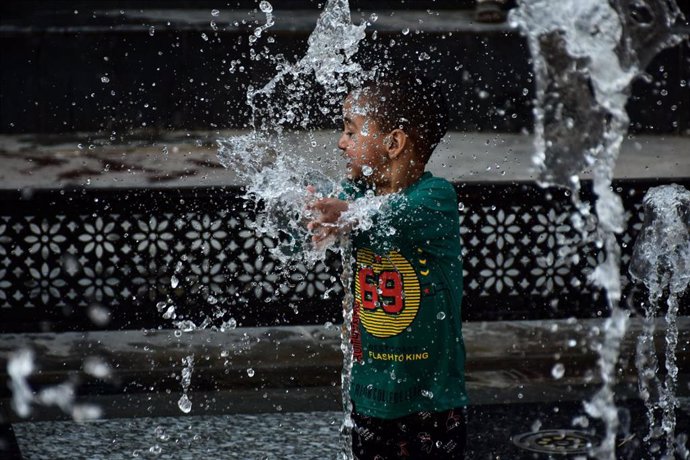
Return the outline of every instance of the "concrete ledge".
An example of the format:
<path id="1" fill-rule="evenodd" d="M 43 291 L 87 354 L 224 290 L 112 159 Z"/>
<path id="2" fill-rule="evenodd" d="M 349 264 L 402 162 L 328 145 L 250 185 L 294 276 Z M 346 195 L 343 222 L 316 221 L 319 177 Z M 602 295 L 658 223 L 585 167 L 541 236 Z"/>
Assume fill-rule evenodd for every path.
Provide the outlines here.
<path id="1" fill-rule="evenodd" d="M 56 188 L 71 186 L 90 188 L 174 188 L 178 187 L 242 185 L 234 171 L 222 167 L 218 161 L 216 139 L 247 134 L 246 130 L 174 132 L 163 134 L 142 131 L 129 138 L 114 142 L 93 133 L 78 133 L 62 135 L 0 135 L 0 160 L 3 166 L 0 176 L 0 190 Z M 453 181 L 469 182 L 478 181 L 504 182 L 537 180 L 531 158 L 534 151 L 533 137 L 529 135 L 453 131 L 446 136 L 432 158 L 428 167 L 435 174 Z M 690 174 L 690 136 L 629 136 L 623 143 L 614 174 L 615 179 L 685 178 Z M 317 146 L 312 148 L 308 133 L 298 133 L 287 136 L 284 148 L 316 162 L 326 175 L 341 178 L 344 164 L 336 145 L 339 130 L 320 130 L 312 133 Z M 583 174 L 582 179 L 590 179 L 590 174 Z"/>
<path id="2" fill-rule="evenodd" d="M 6 361 L 12 352 L 21 348 L 31 348 L 35 353 L 38 370 L 30 379 L 34 388 L 70 380 L 77 383 L 77 392 L 84 400 L 102 405 L 110 417 L 135 413 L 149 416 L 147 409 L 173 414 L 177 411 L 176 402 L 182 392 L 179 378 L 185 356 L 195 355 L 190 397 L 195 402 L 194 413 L 261 412 L 305 408 L 312 410 L 334 410 L 340 406 L 339 386 L 342 358 L 340 347 L 340 328 L 336 326 L 292 326 L 263 328 L 242 328 L 227 332 L 205 330 L 181 333 L 170 330 L 39 334 L 0 334 L 0 378 L 7 380 Z M 542 321 L 480 322 L 464 324 L 464 332 L 467 349 L 467 385 L 473 404 L 575 401 L 588 397 L 600 384 L 595 346 L 602 336 L 603 320 L 550 320 Z M 636 398 L 635 341 L 641 330 L 641 321 L 633 318 L 622 346 L 617 395 Z M 680 332 L 678 352 L 679 394 L 689 394 L 690 344 L 690 317 L 680 317 L 678 323 Z M 83 372 L 83 362 L 87 357 L 99 357 L 111 366 L 112 376 L 99 381 Z M 655 339 L 658 350 L 663 350 L 664 321 L 659 319 Z M 57 411 L 39 409 L 32 417 L 40 419 L 60 417 Z M 555 380 L 551 371 L 557 362 L 566 366 L 563 377 Z M 8 409 L 9 391 L 4 389 L 2 405 L 7 417 L 16 418 Z"/>

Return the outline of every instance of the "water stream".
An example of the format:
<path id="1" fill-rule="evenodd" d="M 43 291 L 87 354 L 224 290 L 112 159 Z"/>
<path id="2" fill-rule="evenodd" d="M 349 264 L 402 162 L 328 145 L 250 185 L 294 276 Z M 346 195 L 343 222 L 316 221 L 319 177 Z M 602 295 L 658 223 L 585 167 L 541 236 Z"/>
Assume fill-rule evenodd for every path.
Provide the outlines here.
<path id="1" fill-rule="evenodd" d="M 535 116 L 536 152 L 533 160 L 540 173 L 540 183 L 545 186 L 555 185 L 570 189 L 577 210 L 572 219 L 574 224 L 582 233 L 584 242 L 592 241 L 605 251 L 606 259 L 592 272 L 591 281 L 605 290 L 611 314 L 604 324 L 604 335 L 600 349 L 599 367 L 603 385 L 590 401 L 585 402 L 585 409 L 590 416 L 603 420 L 606 427 L 605 437 L 594 453 L 600 459 L 615 459 L 616 439 L 620 423 L 614 400 L 615 371 L 619 356 L 620 344 L 626 332 L 630 312 L 620 308 L 621 292 L 620 251 L 615 234 L 623 232 L 626 221 L 621 199 L 611 188 L 615 163 L 629 123 L 625 107 L 633 79 L 640 75 L 653 56 L 662 49 L 678 42 L 679 38 L 671 34 L 671 28 L 680 13 L 674 2 L 635 2 L 588 0 L 560 2 L 532 0 L 521 2 L 511 15 L 512 24 L 521 28 L 527 39 L 533 59 L 537 85 Z M 588 204 L 579 200 L 580 176 L 586 169 L 592 171 L 596 216 L 592 215 Z M 595 232 L 587 232 L 593 222 L 596 226 Z"/>
<path id="2" fill-rule="evenodd" d="M 677 315 L 679 306 L 678 300 L 690 283 L 690 192 L 678 184 L 650 188 L 643 200 L 645 220 L 635 244 L 629 271 L 634 280 L 644 283 L 648 291 L 648 301 L 644 305 L 645 321 L 642 335 L 638 339 L 636 363 L 640 376 L 639 384 L 640 392 L 647 408 L 649 432 L 645 440 L 652 444 L 652 451 L 664 450 L 664 459 L 673 459 L 676 451 L 680 458 L 688 458 L 689 454 L 686 445 L 687 433 L 675 436 L 676 424 L 675 412 L 678 405 L 676 394 L 678 368 L 675 354 L 678 343 Z M 657 376 L 658 364 L 653 336 L 661 301 L 666 295 L 665 332 L 665 365 L 666 375 L 663 381 Z M 664 445 L 660 446 L 654 442 L 660 437 Z"/>

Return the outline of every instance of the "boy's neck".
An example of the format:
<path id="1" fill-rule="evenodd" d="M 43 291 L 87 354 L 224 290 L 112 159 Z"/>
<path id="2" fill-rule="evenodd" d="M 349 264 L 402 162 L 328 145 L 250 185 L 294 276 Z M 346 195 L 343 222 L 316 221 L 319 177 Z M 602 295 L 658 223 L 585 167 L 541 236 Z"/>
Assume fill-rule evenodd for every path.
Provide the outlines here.
<path id="1" fill-rule="evenodd" d="M 417 167 L 408 165 L 408 167 L 402 168 L 392 168 L 389 180 L 376 186 L 376 195 L 384 195 L 401 192 L 419 180 L 419 179 L 424 173 L 424 165 L 418 166 Z"/>

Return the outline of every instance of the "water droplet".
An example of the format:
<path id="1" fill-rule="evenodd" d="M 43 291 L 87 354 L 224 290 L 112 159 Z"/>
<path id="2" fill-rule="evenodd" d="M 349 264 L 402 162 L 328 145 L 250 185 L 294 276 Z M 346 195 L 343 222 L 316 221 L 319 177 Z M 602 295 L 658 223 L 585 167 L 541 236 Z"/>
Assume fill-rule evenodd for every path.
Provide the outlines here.
<path id="1" fill-rule="evenodd" d="M 206 33 L 202 33 L 201 36 L 204 41 L 208 41 L 208 35 L 207 37 Z"/>
<path id="2" fill-rule="evenodd" d="M 230 319 L 224 322 L 221 326 L 221 332 L 225 332 L 227 330 L 232 330 L 236 328 L 237 326 L 237 322 L 234 318 L 230 318 Z"/>
<path id="3" fill-rule="evenodd" d="M 247 374 L 249 377 L 253 377 L 255 374 L 255 372 L 253 368 L 248 368 L 247 370 Z"/>
<path id="4" fill-rule="evenodd" d="M 429 54 L 425 53 L 427 52 L 423 52 L 419 54 L 418 59 L 420 61 L 429 60 L 430 58 Z"/>
<path id="5" fill-rule="evenodd" d="M 103 379 L 108 378 L 111 374 L 111 370 L 109 365 L 99 357 L 92 357 L 85 358 L 83 365 L 84 372 L 88 374 L 97 378 Z"/>
<path id="6" fill-rule="evenodd" d="M 193 321 L 187 320 L 183 320 L 185 321 L 179 321 L 173 324 L 181 331 L 184 332 L 189 332 L 193 331 L 197 329 L 197 327 Z"/>
<path id="7" fill-rule="evenodd" d="M 365 164 L 362 168 L 362 174 L 367 177 L 372 175 L 373 174 L 373 170 L 370 166 L 366 165 Z"/>
<path id="8" fill-rule="evenodd" d="M 565 371 L 565 367 L 562 363 L 558 363 L 553 366 L 553 367 L 551 371 L 552 376 L 556 379 L 559 379 L 563 377 Z"/>
<path id="9" fill-rule="evenodd" d="M 436 317 L 437 317 L 438 320 L 443 320 L 447 317 L 446 316 L 445 312 L 442 311 L 438 313 Z"/>
<path id="10" fill-rule="evenodd" d="M 405 28 L 402 30 L 402 34 L 404 35 L 408 35 L 410 31 L 410 29 L 409 28 Z"/>
<path id="11" fill-rule="evenodd" d="M 191 411 L 192 407 L 192 403 L 189 399 L 187 395 L 188 394 L 183 394 L 178 401 L 178 406 L 182 412 L 187 413 Z"/>
<path id="12" fill-rule="evenodd" d="M 433 392 L 426 390 L 422 390 L 421 392 L 422 396 L 427 398 L 431 399 L 434 397 Z"/>
<path id="13" fill-rule="evenodd" d="M 179 279 L 174 275 L 172 275 L 170 280 L 171 284 L 171 286 L 174 290 L 179 284 Z"/>
<path id="14" fill-rule="evenodd" d="M 110 319 L 110 311 L 106 308 L 102 306 L 98 305 L 94 305 L 89 307 L 88 312 L 89 317 L 94 324 L 98 326 L 104 326 L 109 323 Z"/>
<path id="15" fill-rule="evenodd" d="M 162 316 L 163 319 L 171 319 L 176 317 L 175 312 L 175 307 L 173 306 L 169 306 Z"/>
<path id="16" fill-rule="evenodd" d="M 372 13 L 370 16 L 370 20 L 373 22 L 376 22 L 378 19 L 378 15 L 376 13 Z"/>
<path id="17" fill-rule="evenodd" d="M 264 0 L 262 1 L 261 1 L 259 6 L 261 11 L 264 13 L 270 13 L 273 11 L 273 7 L 272 6 L 268 1 Z"/>
<path id="18" fill-rule="evenodd" d="M 574 418 L 573 417 L 572 424 L 574 426 L 579 426 L 583 428 L 587 428 L 589 425 L 589 419 L 585 416 L 578 416 Z"/>
<path id="19" fill-rule="evenodd" d="M 154 36 L 155 34 L 155 28 L 154 26 L 150 26 L 149 29 L 149 34 L 150 36 Z"/>
<path id="20" fill-rule="evenodd" d="M 158 455 L 162 452 L 162 448 L 157 444 L 153 446 L 151 446 L 148 451 L 154 455 Z"/>
<path id="21" fill-rule="evenodd" d="M 221 12 L 217 9 L 213 9 L 211 12 L 211 15 L 214 17 L 218 17 L 220 13 Z"/>
<path id="22" fill-rule="evenodd" d="M 101 82 L 105 84 L 105 83 L 109 83 L 110 81 L 110 79 L 106 76 L 102 76 L 101 78 Z"/>

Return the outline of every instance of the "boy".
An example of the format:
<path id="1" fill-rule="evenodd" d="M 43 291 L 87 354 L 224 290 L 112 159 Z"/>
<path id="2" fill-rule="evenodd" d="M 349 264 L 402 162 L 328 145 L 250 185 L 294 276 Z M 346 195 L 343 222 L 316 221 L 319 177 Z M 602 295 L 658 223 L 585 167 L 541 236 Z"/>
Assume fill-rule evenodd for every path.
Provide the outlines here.
<path id="1" fill-rule="evenodd" d="M 338 143 L 348 161 L 348 179 L 345 199 L 327 198 L 318 200 L 311 205 L 319 216 L 308 225 L 317 244 L 346 227 L 339 217 L 348 209 L 352 200 L 370 194 L 391 195 L 386 211 L 375 217 L 375 225 L 368 230 L 353 230 L 351 236 L 355 255 L 353 325 L 352 337 L 354 354 L 350 395 L 353 402 L 353 452 L 356 459 L 458 459 L 464 457 L 466 395 L 464 381 L 465 353 L 461 330 L 462 269 L 457 196 L 451 184 L 425 171 L 425 164 L 447 130 L 447 110 L 442 96 L 430 83 L 414 78 L 399 78 L 381 82 L 374 82 L 349 95 L 344 104 L 344 131 Z"/>

